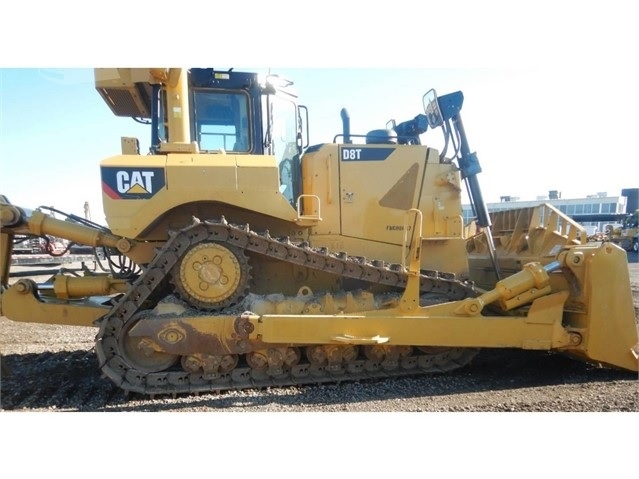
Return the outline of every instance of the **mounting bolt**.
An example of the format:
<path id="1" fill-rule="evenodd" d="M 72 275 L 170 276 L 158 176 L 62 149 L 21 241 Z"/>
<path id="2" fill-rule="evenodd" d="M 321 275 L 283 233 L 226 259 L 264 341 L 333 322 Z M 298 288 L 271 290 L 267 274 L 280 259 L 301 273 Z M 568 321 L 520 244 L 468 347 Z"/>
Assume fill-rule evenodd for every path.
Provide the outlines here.
<path id="1" fill-rule="evenodd" d="M 242 338 L 246 338 L 254 331 L 255 327 L 251 320 L 252 319 L 256 319 L 255 315 L 253 315 L 249 312 L 245 312 L 236 319 L 234 325 L 234 329 L 237 334 Z"/>
<path id="2" fill-rule="evenodd" d="M 582 338 L 581 334 L 572 332 L 574 333 L 569 333 L 569 341 L 572 346 L 576 346 L 582 343 Z"/>
<path id="3" fill-rule="evenodd" d="M 16 283 L 14 287 L 20 293 L 25 294 L 29 292 L 30 292 L 31 288 L 29 284 L 25 281 L 21 280 Z"/>
<path id="4" fill-rule="evenodd" d="M 123 253 L 127 253 L 131 250 L 132 246 L 131 242 L 125 238 L 120 238 L 122 239 L 118 240 L 116 246 L 119 251 Z"/>
<path id="5" fill-rule="evenodd" d="M 178 343 L 182 341 L 186 338 L 186 334 L 179 329 L 175 328 L 167 328 L 159 333 L 158 336 L 160 339 L 168 344 L 174 344 Z"/>
<path id="6" fill-rule="evenodd" d="M 475 314 L 479 312 L 480 310 L 480 306 L 476 301 L 472 301 L 474 302 L 471 302 L 467 305 L 467 309 L 468 313 L 473 314 Z"/>

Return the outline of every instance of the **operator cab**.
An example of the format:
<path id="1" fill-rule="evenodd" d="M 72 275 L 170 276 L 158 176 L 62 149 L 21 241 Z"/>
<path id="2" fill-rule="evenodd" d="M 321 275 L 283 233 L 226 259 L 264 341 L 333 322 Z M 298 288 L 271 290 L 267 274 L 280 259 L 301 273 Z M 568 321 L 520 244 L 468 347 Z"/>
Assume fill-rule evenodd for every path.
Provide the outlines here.
<path id="1" fill-rule="evenodd" d="M 291 88 L 292 82 L 273 75 L 263 76 L 258 74 L 229 71 L 217 71 L 213 69 L 189 69 L 188 81 L 191 140 L 197 143 L 198 150 L 203 153 L 225 153 L 275 156 L 280 172 L 281 192 L 293 206 L 301 190 L 300 157 L 302 150 L 302 123 L 296 94 Z M 161 143 L 168 140 L 164 118 L 167 113 L 163 108 L 159 113 L 158 125 L 152 140 L 152 149 L 158 150 Z M 166 100 L 160 99 L 160 105 L 167 105 Z"/>
<path id="2" fill-rule="evenodd" d="M 95 70 L 96 89 L 116 116 L 130 117 L 142 123 L 151 125 L 150 154 L 182 153 L 189 154 L 206 153 L 210 154 L 271 155 L 275 157 L 280 173 L 281 192 L 293 206 L 301 191 L 301 177 L 300 158 L 303 148 L 308 147 L 308 131 L 302 123 L 301 111 L 305 113 L 305 124 L 308 124 L 308 110 L 297 103 L 297 95 L 292 88 L 293 83 L 276 75 L 262 75 L 255 73 L 236 72 L 232 70 L 163 68 L 149 69 L 106 68 Z M 123 154 L 139 154 L 139 145 L 136 140 L 132 146 L 123 141 Z"/>

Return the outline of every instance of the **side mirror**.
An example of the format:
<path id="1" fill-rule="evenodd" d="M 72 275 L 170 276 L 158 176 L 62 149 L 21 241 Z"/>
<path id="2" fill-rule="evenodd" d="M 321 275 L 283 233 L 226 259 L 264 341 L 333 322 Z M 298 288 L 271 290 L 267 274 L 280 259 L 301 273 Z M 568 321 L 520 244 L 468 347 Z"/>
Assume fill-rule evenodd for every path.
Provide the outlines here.
<path id="1" fill-rule="evenodd" d="M 433 88 L 423 96 L 423 104 L 429 127 L 432 129 L 439 127 L 444 123 L 443 116 L 440 109 L 438 100 L 436 92 Z"/>

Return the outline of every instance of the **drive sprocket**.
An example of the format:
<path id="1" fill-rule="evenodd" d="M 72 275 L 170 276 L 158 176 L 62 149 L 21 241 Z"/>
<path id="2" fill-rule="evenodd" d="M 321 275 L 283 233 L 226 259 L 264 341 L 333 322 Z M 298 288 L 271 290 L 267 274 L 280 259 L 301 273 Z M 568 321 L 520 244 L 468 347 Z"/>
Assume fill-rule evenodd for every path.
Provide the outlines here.
<path id="1" fill-rule="evenodd" d="M 176 293 L 185 301 L 191 305 L 201 310 L 216 311 L 235 305 L 241 301 L 248 292 L 248 287 L 250 279 L 250 268 L 247 257 L 242 250 L 230 245 L 225 245 L 215 242 L 204 242 L 191 247 L 173 270 L 172 275 Z"/>

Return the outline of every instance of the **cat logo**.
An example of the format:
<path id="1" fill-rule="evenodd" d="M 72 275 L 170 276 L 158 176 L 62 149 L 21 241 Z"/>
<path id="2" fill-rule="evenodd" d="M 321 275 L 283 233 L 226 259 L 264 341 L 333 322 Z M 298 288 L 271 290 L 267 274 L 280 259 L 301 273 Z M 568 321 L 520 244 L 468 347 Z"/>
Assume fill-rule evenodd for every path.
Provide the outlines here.
<path id="1" fill-rule="evenodd" d="M 114 167 L 102 167 L 101 170 L 103 192 L 112 199 L 147 199 L 152 197 L 165 186 L 164 168 L 147 168 L 141 169 Z"/>

